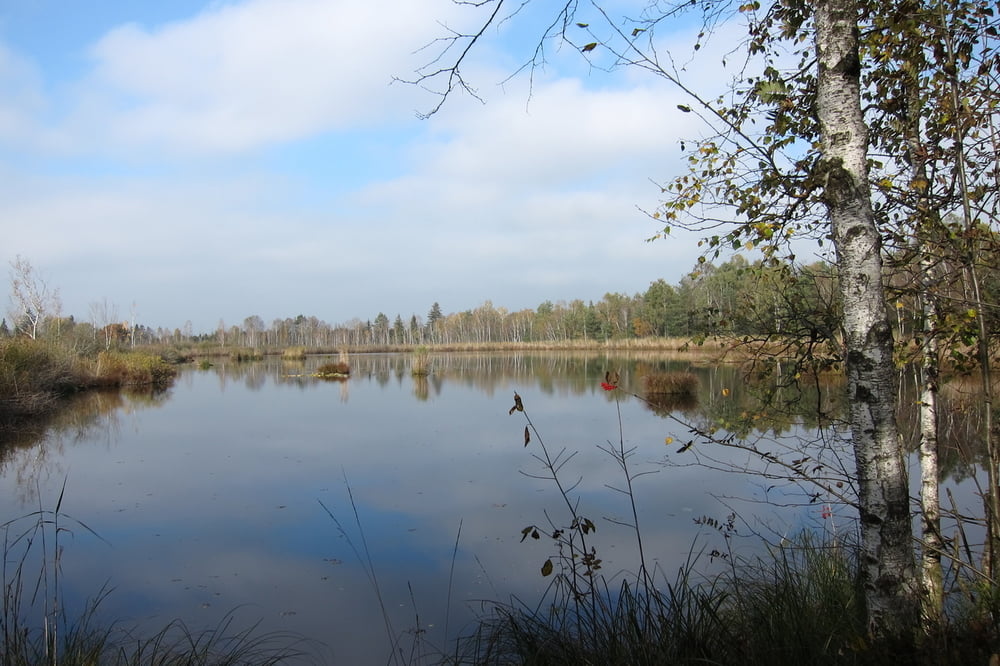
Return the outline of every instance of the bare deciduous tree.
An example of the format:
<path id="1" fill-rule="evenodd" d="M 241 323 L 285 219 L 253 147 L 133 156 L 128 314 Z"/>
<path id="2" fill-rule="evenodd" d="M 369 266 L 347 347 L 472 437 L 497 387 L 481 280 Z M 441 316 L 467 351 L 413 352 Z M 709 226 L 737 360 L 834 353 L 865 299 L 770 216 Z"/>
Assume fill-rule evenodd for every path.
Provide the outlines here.
<path id="1" fill-rule="evenodd" d="M 36 340 L 41 333 L 46 321 L 60 314 L 61 304 L 57 289 L 51 289 L 43 278 L 38 275 L 29 261 L 19 255 L 11 263 L 11 297 L 13 308 L 11 315 L 17 332 Z"/>

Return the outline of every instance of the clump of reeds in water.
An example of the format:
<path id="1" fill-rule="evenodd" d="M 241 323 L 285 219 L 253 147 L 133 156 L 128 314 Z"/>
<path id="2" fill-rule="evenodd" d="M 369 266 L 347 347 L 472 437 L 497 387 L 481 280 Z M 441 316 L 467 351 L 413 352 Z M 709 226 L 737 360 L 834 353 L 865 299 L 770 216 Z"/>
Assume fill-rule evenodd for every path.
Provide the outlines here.
<path id="1" fill-rule="evenodd" d="M 307 357 L 306 348 L 302 346 L 295 346 L 293 347 L 289 347 L 283 350 L 282 357 L 285 360 L 303 360 Z"/>
<path id="2" fill-rule="evenodd" d="M 230 358 L 234 361 L 238 362 L 260 360 L 263 358 L 263 354 L 259 351 L 251 348 L 239 348 L 230 352 Z"/>
<path id="3" fill-rule="evenodd" d="M 315 373 L 317 377 L 325 379 L 342 379 L 348 377 L 351 372 L 349 360 L 347 352 L 343 350 L 339 352 L 338 360 L 334 362 L 322 364 Z"/>
<path id="4" fill-rule="evenodd" d="M 411 375 L 421 377 L 430 375 L 430 365 L 429 350 L 423 346 L 416 347 L 412 353 L 411 366 Z"/>
<path id="5" fill-rule="evenodd" d="M 649 405 L 656 410 L 670 411 L 691 409 L 697 406 L 700 383 L 697 376 L 690 372 L 667 371 L 651 373 L 644 377 L 645 391 L 645 397 Z"/>
<path id="6" fill-rule="evenodd" d="M 170 383 L 177 373 L 176 369 L 158 356 L 137 352 L 123 352 L 105 351 L 98 354 L 95 373 L 95 383 L 99 385 L 116 386 L 140 386 L 163 387 Z"/>

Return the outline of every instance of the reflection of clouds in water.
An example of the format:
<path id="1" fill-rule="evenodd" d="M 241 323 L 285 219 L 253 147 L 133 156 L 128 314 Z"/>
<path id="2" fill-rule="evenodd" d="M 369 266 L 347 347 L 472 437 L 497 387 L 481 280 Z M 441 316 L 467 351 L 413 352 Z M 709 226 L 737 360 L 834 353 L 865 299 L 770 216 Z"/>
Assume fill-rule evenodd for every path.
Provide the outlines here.
<path id="1" fill-rule="evenodd" d="M 609 365 L 621 370 L 623 386 L 634 379 L 630 360 L 572 356 L 434 356 L 434 375 L 413 380 L 407 356 L 352 355 L 352 379 L 333 383 L 285 377 L 280 363 L 218 364 L 210 370 L 185 372 L 160 409 L 131 408 L 119 427 L 109 415 L 104 428 L 47 451 L 48 474 L 36 474 L 44 498 L 56 498 L 64 476 L 68 481 L 64 509 L 96 529 L 112 546 L 79 537 L 64 557 L 65 579 L 82 592 L 93 593 L 105 579 L 116 589 L 105 603 L 110 616 L 162 622 L 178 616 L 197 626 L 208 625 L 238 605 L 242 616 L 262 620 L 261 630 L 288 629 L 328 641 L 335 657 L 348 664 L 373 660 L 364 645 L 386 645 L 376 596 L 354 553 L 320 503 L 335 513 L 359 550 L 362 546 L 345 482 L 349 485 L 396 632 L 413 627 L 415 615 L 442 632 L 451 558 L 461 523 L 452 594 L 452 637 L 482 600 L 535 599 L 548 582 L 539 575 L 540 564 L 556 552 L 550 540 L 521 542 L 521 530 L 529 524 L 547 525 L 546 512 L 562 527 L 570 520 L 553 483 L 528 476 L 542 473 L 537 439 L 523 447 L 524 414 L 507 415 L 515 389 L 550 453 L 575 453 L 559 474 L 580 500 L 579 512 L 595 522 L 598 531 L 589 537 L 610 576 L 639 569 L 632 530 L 606 519 L 632 522 L 628 498 L 606 486 L 625 487 L 620 467 L 600 446 L 618 447 L 619 425 L 615 401 L 597 386 Z M 626 449 L 635 447 L 631 470 L 657 472 L 637 478 L 634 485 L 647 557 L 670 581 L 692 548 L 723 548 L 722 535 L 693 521 L 703 515 L 722 521 L 730 510 L 711 496 L 754 497 L 759 491 L 756 478 L 660 464 L 687 434 L 679 425 L 652 415 L 640 402 L 626 397 L 620 402 Z M 0 481 L 0 492 L 15 506 L 20 482 L 8 472 Z M 301 372 L 306 377 L 318 359 L 307 359 Z"/>

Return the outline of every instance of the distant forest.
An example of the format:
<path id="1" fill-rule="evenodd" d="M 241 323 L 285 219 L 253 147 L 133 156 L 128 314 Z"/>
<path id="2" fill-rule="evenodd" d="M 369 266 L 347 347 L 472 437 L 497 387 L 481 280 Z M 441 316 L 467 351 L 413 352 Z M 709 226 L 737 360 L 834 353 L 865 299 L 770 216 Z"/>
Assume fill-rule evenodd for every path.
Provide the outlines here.
<path id="1" fill-rule="evenodd" d="M 644 292 L 632 295 L 608 293 L 598 301 L 543 302 L 534 309 L 511 311 L 488 300 L 475 309 L 446 313 L 438 302 L 432 303 L 426 316 L 377 313 L 374 317 L 332 324 L 303 314 L 266 323 L 259 315 L 249 315 L 240 324 L 220 321 L 215 331 L 194 333 L 190 325 L 172 330 L 113 322 L 105 324 L 78 322 L 71 317 L 49 320 L 46 329 L 61 338 L 96 339 L 105 346 L 196 343 L 259 349 L 301 346 L 313 348 L 438 344 L 544 342 L 554 343 L 577 340 L 604 341 L 658 337 L 696 338 L 719 335 L 765 339 L 776 336 L 824 340 L 836 339 L 841 319 L 835 266 L 825 261 L 799 266 L 765 260 L 750 262 L 739 253 L 723 263 L 701 262 L 674 286 L 661 279 L 651 283 Z M 899 261 L 889 277 L 890 317 L 899 334 L 911 335 L 918 316 L 915 281 L 906 261 Z M 1000 285 L 993 262 L 986 283 L 986 302 L 999 303 Z M 990 312 L 991 330 L 996 332 L 998 315 Z M 954 312 L 954 319 L 961 320 L 964 313 Z"/>

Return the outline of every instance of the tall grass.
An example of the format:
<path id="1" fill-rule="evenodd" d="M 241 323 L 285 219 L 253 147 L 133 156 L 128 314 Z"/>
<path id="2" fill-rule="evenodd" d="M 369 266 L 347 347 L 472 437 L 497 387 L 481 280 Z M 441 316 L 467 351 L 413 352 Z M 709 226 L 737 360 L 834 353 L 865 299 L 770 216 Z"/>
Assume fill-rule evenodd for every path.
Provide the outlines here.
<path id="1" fill-rule="evenodd" d="M 0 340 L 0 422 L 8 422 L 41 414 L 55 406 L 60 397 L 88 388 L 130 386 L 165 387 L 176 375 L 176 368 L 158 355 L 134 351 L 124 352 L 101 352 L 95 357 L 81 356 L 73 350 L 58 343 L 15 337 Z"/>
<path id="2" fill-rule="evenodd" d="M 710 558 L 725 565 L 713 575 L 699 575 L 703 552 L 692 552 L 675 577 L 669 578 L 659 568 L 648 569 L 631 484 L 639 475 L 627 464 L 634 450 L 625 449 L 621 431 L 619 444 L 600 447 L 616 459 L 626 480 L 622 489 L 632 502 L 634 533 L 639 553 L 634 573 L 623 572 L 607 579 L 600 570 L 591 523 L 583 517 L 581 499 L 572 495 L 577 483 L 564 485 L 559 472 L 572 455 L 563 450 L 552 457 L 527 413 L 518 394 L 510 413 L 523 412 L 527 422 L 523 444 L 539 449 L 534 455 L 546 471 L 535 477 L 554 481 L 567 516 L 563 525 L 550 510 L 544 511 L 548 528 L 530 525 L 521 534 L 537 538 L 544 535 L 557 545 L 554 567 L 551 558 L 542 568 L 543 575 L 554 575 L 544 598 L 531 605 L 517 599 L 491 602 L 473 630 L 461 637 L 447 664 L 619 664 L 623 665 L 728 664 L 743 666 L 786 664 L 882 666 L 887 663 L 964 665 L 975 663 L 987 664 L 1000 651 L 999 594 L 971 593 L 967 584 L 938 635 L 920 634 L 916 641 L 871 638 L 868 630 L 858 562 L 859 550 L 849 538 L 822 536 L 806 530 L 750 558 L 712 550 Z M 605 382 L 605 390 L 617 390 L 617 379 Z"/>
<path id="3" fill-rule="evenodd" d="M 227 614 L 215 627 L 195 631 L 178 619 L 148 636 L 114 623 L 102 622 L 99 618 L 100 605 L 112 591 L 105 586 L 78 612 L 67 608 L 64 600 L 61 566 L 64 537 L 75 532 L 87 532 L 100 538 L 90 527 L 62 512 L 63 492 L 52 511 L 41 509 L 0 525 L 3 539 L 3 561 L 0 565 L 3 598 L 0 610 L 0 662 L 5 666 L 166 666 L 278 664 L 301 657 L 304 640 L 294 634 L 282 632 L 260 633 L 255 626 L 236 628 L 233 613 Z"/>
<path id="4" fill-rule="evenodd" d="M 95 374 L 95 382 L 100 385 L 117 386 L 137 386 L 164 387 L 176 376 L 177 370 L 159 357 L 137 352 L 106 352 L 99 353 L 96 361 Z"/>
<path id="5" fill-rule="evenodd" d="M 418 346 L 412 351 L 411 358 L 411 375 L 418 377 L 424 377 L 430 374 L 430 358 L 429 349 L 425 346 Z"/>

